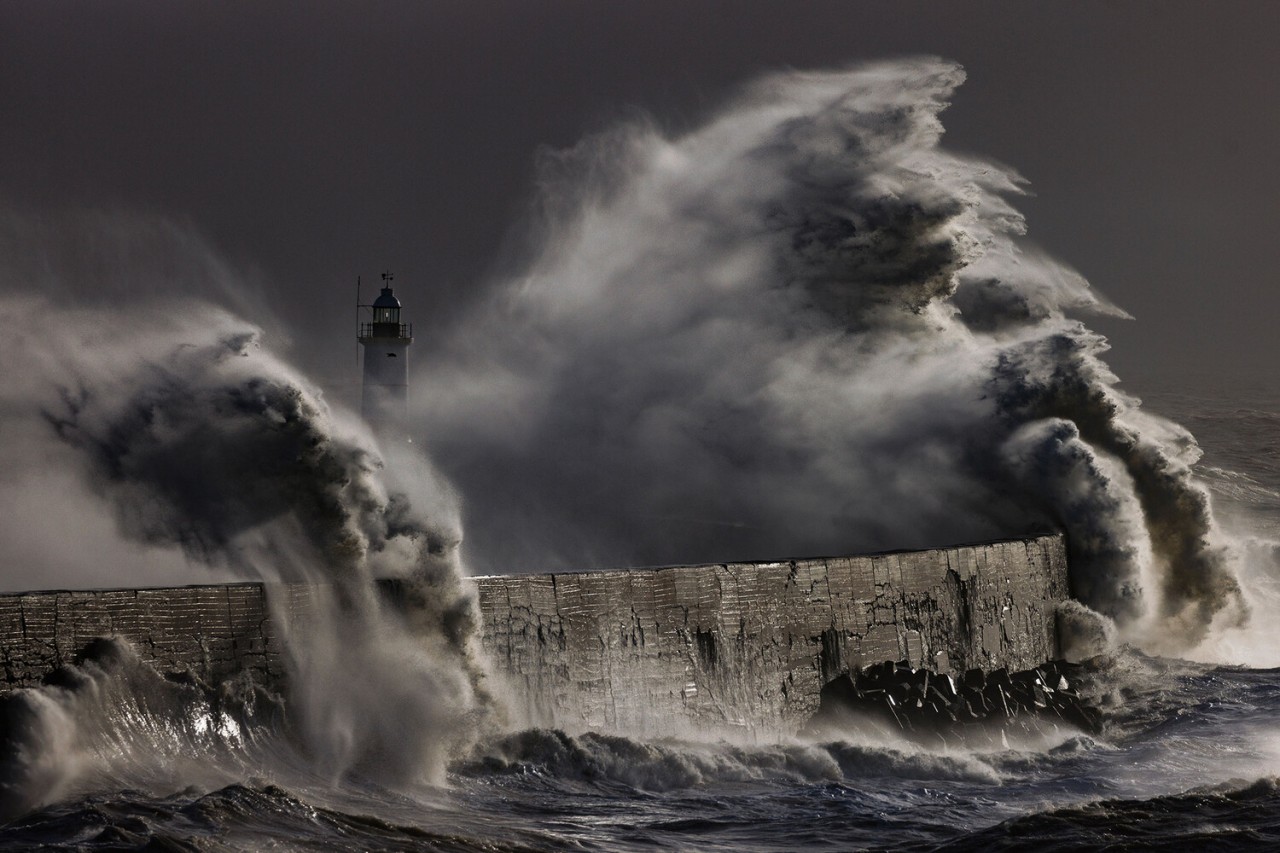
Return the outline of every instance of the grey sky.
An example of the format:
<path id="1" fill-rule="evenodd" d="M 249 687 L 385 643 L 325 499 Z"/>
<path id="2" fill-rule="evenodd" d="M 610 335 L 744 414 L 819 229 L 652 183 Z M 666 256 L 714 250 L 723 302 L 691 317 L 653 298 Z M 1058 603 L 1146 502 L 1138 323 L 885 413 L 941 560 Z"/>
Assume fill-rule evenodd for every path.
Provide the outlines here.
<path id="1" fill-rule="evenodd" d="M 0 199 L 34 211 L 84 205 L 157 213 L 194 224 L 237 263 L 259 271 L 268 303 L 291 323 L 297 359 L 335 390 L 354 378 L 351 306 L 355 276 L 391 267 L 420 337 L 474 299 L 528 200 L 537 150 L 563 147 L 638 107 L 672 130 L 691 124 L 757 72 L 779 68 L 817 68 L 914 53 L 938 54 L 962 62 L 970 77 L 944 118 L 949 146 L 1010 164 L 1027 177 L 1035 197 L 1019 200 L 1036 242 L 1078 269 L 1137 321 L 1094 323 L 1113 339 L 1112 364 L 1133 385 L 1188 380 L 1202 386 L 1226 377 L 1274 381 L 1279 292 L 1272 281 L 1280 259 L 1280 111 L 1275 108 L 1280 5 L 1267 2 L 912 3 L 748 2 L 273 3 L 65 2 L 6 2 L 0 15 Z"/>

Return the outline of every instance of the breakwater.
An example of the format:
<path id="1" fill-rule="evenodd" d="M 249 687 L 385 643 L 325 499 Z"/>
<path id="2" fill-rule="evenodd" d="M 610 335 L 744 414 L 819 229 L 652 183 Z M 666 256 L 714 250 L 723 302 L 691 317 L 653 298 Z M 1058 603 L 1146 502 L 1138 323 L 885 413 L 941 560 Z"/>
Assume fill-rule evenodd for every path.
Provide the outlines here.
<path id="1" fill-rule="evenodd" d="M 817 710 L 822 687 L 843 672 L 889 659 L 941 672 L 987 669 L 1023 670 L 1059 656 L 1055 608 L 1068 595 L 1065 541 L 1058 535 L 954 548 L 850 557 L 553 574 L 529 574 L 474 578 L 484 646 L 514 707 L 526 709 L 531 723 L 634 732 L 670 731 L 677 726 L 796 730 Z M 0 595 L 0 689 L 34 685 L 57 666 L 70 663 L 97 636 L 118 636 L 129 641 L 162 672 L 188 672 L 212 683 L 241 673 L 275 686 L 285 677 L 284 650 L 272 617 L 272 602 L 290 607 L 288 590 L 258 583 L 154 589 L 38 592 Z"/>
<path id="2" fill-rule="evenodd" d="M 267 588 L 261 583 L 245 583 L 164 588 L 58 591 L 0 594 L 0 689 L 35 685 L 58 666 L 77 663 L 81 653 L 96 637 L 119 637 L 130 642 L 144 660 L 148 660 L 162 673 L 188 672 L 211 684 L 244 674 L 263 684 L 277 684 L 285 678 L 284 650 L 270 614 Z"/>
<path id="3" fill-rule="evenodd" d="M 942 672 L 988 669 L 1023 670 L 1060 656 L 1056 628 L 1056 605 L 1069 595 L 1064 537 L 1049 536 L 955 548 L 849 557 L 558 574 L 514 575 L 476 578 L 486 650 L 533 723 L 640 733 L 670 732 L 685 721 L 690 727 L 795 731 L 817 711 L 823 685 L 848 670 L 891 659 Z"/>

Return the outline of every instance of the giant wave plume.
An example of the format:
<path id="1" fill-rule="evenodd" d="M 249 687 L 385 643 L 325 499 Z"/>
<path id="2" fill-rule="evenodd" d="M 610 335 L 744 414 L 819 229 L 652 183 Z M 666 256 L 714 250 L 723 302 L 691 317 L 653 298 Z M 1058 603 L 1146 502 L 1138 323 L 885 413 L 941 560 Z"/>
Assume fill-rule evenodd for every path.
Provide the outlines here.
<path id="1" fill-rule="evenodd" d="M 461 530 L 457 497 L 429 463 L 405 444 L 381 442 L 353 416 L 329 406 L 310 381 L 262 345 L 260 329 L 203 300 L 163 295 L 123 307 L 90 297 L 77 304 L 51 283 L 42 295 L 7 294 L 0 302 L 3 350 L 14 376 L 0 393 L 0 421 L 5 431 L 3 497 L 16 505 L 28 500 L 58 509 L 29 531 L 6 519 L 9 547 L 34 554 L 44 542 L 55 555 L 70 541 L 71 563 L 85 567 L 81 585 L 106 586 L 235 578 L 267 581 L 290 677 L 280 719 L 252 692 L 238 699 L 138 676 L 129 650 L 107 649 L 105 664 L 92 657 L 58 684 L 4 697 L 0 817 L 99 784 L 165 788 L 173 782 L 164 758 L 180 752 L 215 776 L 243 778 L 242 762 L 231 760 L 248 738 L 267 739 L 254 772 L 336 781 L 352 776 L 395 785 L 440 784 L 452 754 L 470 743 L 492 707 L 475 638 L 474 598 L 463 584 L 458 552 Z M 392 604 L 374 582 L 381 577 L 398 578 L 401 604 Z M 137 574 L 133 556 L 153 563 Z"/>
<path id="2" fill-rule="evenodd" d="M 413 393 L 423 438 L 467 498 L 470 560 L 491 571 L 771 558 L 945 545 L 1059 528 L 1068 532 L 1074 594 L 1150 648 L 1183 652 L 1205 639 L 1212 626 L 1237 625 L 1247 617 L 1231 544 L 1215 524 L 1207 493 L 1191 476 L 1198 449 L 1186 430 L 1142 410 L 1101 360 L 1107 342 L 1081 322 L 1090 315 L 1123 315 L 1074 272 L 1026 243 L 1024 218 L 1010 205 L 1023 183 L 1011 170 L 941 148 L 940 114 L 965 75 L 959 65 L 926 57 L 830 72 L 773 74 L 756 82 L 695 130 L 670 136 L 645 119 L 627 123 L 543 157 L 536 208 L 524 257 L 508 263 L 493 293 L 437 345 Z"/>

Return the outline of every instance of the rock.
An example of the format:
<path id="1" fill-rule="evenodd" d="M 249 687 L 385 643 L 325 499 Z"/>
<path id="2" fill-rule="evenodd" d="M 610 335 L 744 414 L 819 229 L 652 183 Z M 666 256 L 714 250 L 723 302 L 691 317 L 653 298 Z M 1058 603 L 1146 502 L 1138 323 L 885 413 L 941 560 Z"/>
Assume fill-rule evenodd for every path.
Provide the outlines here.
<path id="1" fill-rule="evenodd" d="M 1067 677 L 1074 665 L 1053 662 L 1021 672 L 969 670 L 964 674 L 958 687 L 950 677 L 888 661 L 854 673 L 844 673 L 822 688 L 820 708 L 814 723 L 860 715 L 878 717 L 918 741 L 948 743 L 955 740 L 994 745 L 1005 742 L 1005 732 L 1044 733 L 1046 725 L 1053 727 L 1063 723 L 1091 733 L 1100 730 L 1101 712 L 1084 702 Z"/>

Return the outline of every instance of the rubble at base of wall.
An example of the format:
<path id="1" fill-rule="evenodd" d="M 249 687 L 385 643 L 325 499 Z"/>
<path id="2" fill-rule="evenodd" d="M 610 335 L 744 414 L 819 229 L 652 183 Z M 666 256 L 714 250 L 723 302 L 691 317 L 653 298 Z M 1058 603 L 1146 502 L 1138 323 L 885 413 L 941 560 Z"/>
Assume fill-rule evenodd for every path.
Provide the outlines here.
<path id="1" fill-rule="evenodd" d="M 912 667 L 907 661 L 887 661 L 856 672 L 846 672 L 823 687 L 818 711 L 803 730 L 810 736 L 832 735 L 862 725 L 870 719 L 910 739 L 931 746 L 996 746 L 1011 733 L 1023 735 L 1047 734 L 1065 729 L 1093 734 L 1100 732 L 1102 714 L 1087 697 L 1088 665 L 1055 660 L 1023 671 L 973 669 L 955 676 Z"/>

